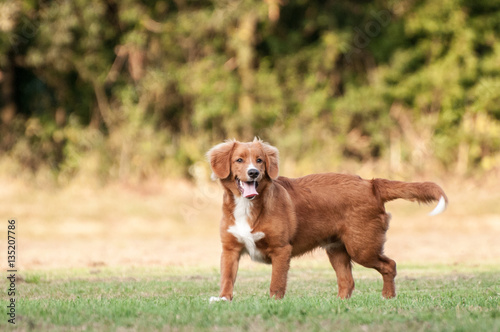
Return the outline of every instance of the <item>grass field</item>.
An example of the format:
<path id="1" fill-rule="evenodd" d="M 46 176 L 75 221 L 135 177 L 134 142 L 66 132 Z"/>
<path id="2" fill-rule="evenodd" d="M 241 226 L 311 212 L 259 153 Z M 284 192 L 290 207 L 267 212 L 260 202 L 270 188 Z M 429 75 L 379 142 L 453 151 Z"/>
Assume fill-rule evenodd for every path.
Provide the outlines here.
<path id="1" fill-rule="evenodd" d="M 292 330 L 311 331 L 333 330 L 338 331 L 500 331 L 500 286 L 498 280 L 500 270 L 499 266 L 456 266 L 438 265 L 422 267 L 409 265 L 399 267 L 400 272 L 397 279 L 398 295 L 396 299 L 383 300 L 380 293 L 382 282 L 377 273 L 360 267 L 355 268 L 356 289 L 351 300 L 340 300 L 335 297 L 336 291 L 335 278 L 332 270 L 317 266 L 307 269 L 303 267 L 292 268 L 289 277 L 289 288 L 284 301 L 268 299 L 270 268 L 263 266 L 240 270 L 233 302 L 209 304 L 209 297 L 218 293 L 218 272 L 214 269 L 182 268 L 134 268 L 70 269 L 27 272 L 18 284 L 19 296 L 16 331 L 70 331 L 85 330 L 108 331 L 112 330 L 127 331 L 201 331 L 206 330 L 229 331 L 288 331 Z M 0 323 L 0 330 L 13 329 L 4 317 Z M 1 305 L 4 309 L 8 302 L 2 297 Z"/>

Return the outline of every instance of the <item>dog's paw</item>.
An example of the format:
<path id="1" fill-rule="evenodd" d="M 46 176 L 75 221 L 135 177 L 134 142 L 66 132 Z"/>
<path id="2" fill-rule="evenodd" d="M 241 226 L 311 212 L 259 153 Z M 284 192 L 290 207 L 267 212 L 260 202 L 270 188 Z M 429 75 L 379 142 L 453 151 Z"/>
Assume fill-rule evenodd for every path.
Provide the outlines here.
<path id="1" fill-rule="evenodd" d="M 211 296 L 213 297 L 210 297 L 209 303 L 211 304 L 217 302 L 223 301 L 227 301 L 229 300 L 225 297 L 217 297 Z"/>

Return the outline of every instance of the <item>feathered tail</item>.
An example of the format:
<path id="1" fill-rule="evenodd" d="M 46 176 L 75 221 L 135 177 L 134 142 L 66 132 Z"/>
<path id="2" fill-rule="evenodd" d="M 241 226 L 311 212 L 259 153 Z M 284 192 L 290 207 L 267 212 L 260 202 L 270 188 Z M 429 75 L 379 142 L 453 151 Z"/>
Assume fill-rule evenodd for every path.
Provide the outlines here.
<path id="1" fill-rule="evenodd" d="M 424 203 L 429 203 L 433 201 L 438 201 L 437 205 L 429 215 L 436 215 L 444 211 L 448 203 L 447 197 L 441 187 L 434 183 L 430 182 L 406 182 L 394 181 L 383 179 L 372 179 L 374 193 L 385 203 L 385 202 L 400 198 L 412 201 L 416 201 Z"/>

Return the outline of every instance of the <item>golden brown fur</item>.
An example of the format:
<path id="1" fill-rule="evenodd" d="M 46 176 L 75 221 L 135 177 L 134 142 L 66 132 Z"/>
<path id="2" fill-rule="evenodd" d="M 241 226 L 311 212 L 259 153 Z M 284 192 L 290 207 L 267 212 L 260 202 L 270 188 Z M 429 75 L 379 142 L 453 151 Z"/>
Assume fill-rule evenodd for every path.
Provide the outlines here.
<path id="1" fill-rule="evenodd" d="M 231 300 L 240 257 L 247 251 L 254 259 L 272 264 L 270 296 L 280 299 L 285 295 L 290 259 L 319 247 L 324 247 L 337 276 L 339 298 L 349 298 L 354 288 L 351 266 L 352 261 L 381 272 L 384 281 L 382 295 L 386 298 L 395 297 L 394 279 L 396 275 L 396 263 L 382 253 L 390 217 L 385 211 L 384 202 L 399 198 L 427 203 L 442 198 L 447 202 L 445 192 L 432 182 L 408 183 L 382 179 L 364 180 L 358 176 L 332 173 L 310 175 L 295 179 L 278 176 L 278 149 L 256 139 L 252 142 L 244 143 L 229 140 L 212 148 L 207 154 L 214 175 L 219 178 L 224 190 L 223 209 L 220 232 L 222 245 L 221 266 L 221 288 L 219 297 Z M 248 191 L 242 188 L 241 181 L 255 185 L 258 195 L 251 200 L 241 196 Z M 250 178 L 250 169 L 259 174 L 257 178 Z"/>

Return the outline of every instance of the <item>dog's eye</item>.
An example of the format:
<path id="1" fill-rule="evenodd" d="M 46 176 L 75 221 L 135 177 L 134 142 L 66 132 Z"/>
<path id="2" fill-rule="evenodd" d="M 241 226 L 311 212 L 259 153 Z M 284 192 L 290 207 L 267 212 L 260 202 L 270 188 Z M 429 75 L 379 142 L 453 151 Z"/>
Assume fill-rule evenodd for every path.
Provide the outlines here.
<path id="1" fill-rule="evenodd" d="M 236 161 L 236 162 L 241 163 L 243 162 L 243 159 L 242 158 L 238 158 Z"/>
<path id="2" fill-rule="evenodd" d="M 262 163 L 263 161 L 261 158 L 257 158 L 256 162 L 258 163 Z"/>

